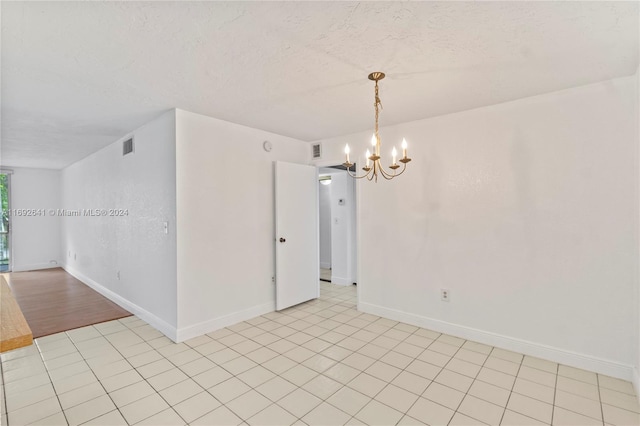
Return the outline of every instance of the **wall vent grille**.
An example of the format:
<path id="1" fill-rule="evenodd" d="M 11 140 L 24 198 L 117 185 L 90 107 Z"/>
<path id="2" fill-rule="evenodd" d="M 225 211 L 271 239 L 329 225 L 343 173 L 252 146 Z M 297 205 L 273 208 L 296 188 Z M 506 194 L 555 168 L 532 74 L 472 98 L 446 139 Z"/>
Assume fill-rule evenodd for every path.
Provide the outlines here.
<path id="1" fill-rule="evenodd" d="M 129 138 L 123 142 L 123 156 L 130 154 L 134 152 L 134 143 L 133 138 Z"/>
<path id="2" fill-rule="evenodd" d="M 312 157 L 313 159 L 317 159 L 321 158 L 321 144 L 313 144 L 312 147 Z"/>

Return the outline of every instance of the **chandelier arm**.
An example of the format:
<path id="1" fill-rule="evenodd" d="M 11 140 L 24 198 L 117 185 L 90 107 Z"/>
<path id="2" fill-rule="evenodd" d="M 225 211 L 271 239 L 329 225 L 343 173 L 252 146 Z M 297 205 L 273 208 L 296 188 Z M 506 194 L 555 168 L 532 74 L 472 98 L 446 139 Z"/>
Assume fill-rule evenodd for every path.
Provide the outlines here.
<path id="1" fill-rule="evenodd" d="M 394 176 L 395 177 L 399 176 L 404 173 L 407 167 L 407 163 L 403 163 L 403 167 L 400 172 L 395 173 Z"/>
<path id="2" fill-rule="evenodd" d="M 381 173 L 385 179 L 390 180 L 396 175 L 395 170 L 393 173 L 386 171 L 382 165 L 380 163 L 380 167 L 379 168 Z"/>
<path id="3" fill-rule="evenodd" d="M 385 169 L 381 166 L 380 166 L 379 170 L 380 168 L 381 173 L 385 179 L 390 180 L 396 177 L 401 175 L 406 169 L 406 163 L 404 163 L 403 166 L 402 170 L 399 172 L 394 171 L 393 174 L 390 173 L 384 170 Z"/>
<path id="4" fill-rule="evenodd" d="M 369 175 L 370 175 L 373 168 L 371 169 L 363 175 L 359 176 L 355 172 L 353 173 L 352 174 L 348 167 L 346 170 L 350 177 L 357 179 L 361 179 L 365 178 Z"/>
<path id="5" fill-rule="evenodd" d="M 389 180 L 393 178 L 391 175 L 386 172 L 382 170 L 381 169 L 380 175 L 381 173 L 381 176 L 387 180 Z"/>
<path id="6" fill-rule="evenodd" d="M 401 171 L 398 173 L 396 173 L 394 177 L 397 176 L 399 176 L 404 173 L 407 167 L 407 163 L 403 163 L 403 167 Z"/>

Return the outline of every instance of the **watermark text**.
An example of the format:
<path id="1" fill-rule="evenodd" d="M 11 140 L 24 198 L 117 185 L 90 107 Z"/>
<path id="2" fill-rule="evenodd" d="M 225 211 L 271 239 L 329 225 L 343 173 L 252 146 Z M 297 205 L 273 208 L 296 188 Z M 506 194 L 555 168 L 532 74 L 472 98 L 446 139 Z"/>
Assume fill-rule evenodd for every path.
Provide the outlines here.
<path id="1" fill-rule="evenodd" d="M 77 209 L 60 209 L 30 208 L 28 209 L 9 209 L 6 211 L 10 217 L 41 217 L 45 216 L 56 217 L 112 217 L 129 216 L 129 209 L 105 209 L 101 208 Z"/>

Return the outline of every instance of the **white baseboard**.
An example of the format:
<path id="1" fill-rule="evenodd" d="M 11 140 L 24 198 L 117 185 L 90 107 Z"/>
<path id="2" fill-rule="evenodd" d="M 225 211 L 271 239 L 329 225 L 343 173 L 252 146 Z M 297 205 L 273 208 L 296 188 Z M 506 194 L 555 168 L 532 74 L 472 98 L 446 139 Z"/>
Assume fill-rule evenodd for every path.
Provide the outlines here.
<path id="1" fill-rule="evenodd" d="M 578 353 L 485 331 L 413 314 L 368 303 L 360 302 L 357 308 L 363 312 L 372 314 L 413 325 L 452 335 L 462 338 L 528 355 L 549 360 L 566 365 L 607 375 L 629 381 L 634 381 L 636 388 L 640 384 L 637 371 L 632 366 L 618 363 L 583 354 Z"/>
<path id="2" fill-rule="evenodd" d="M 23 265 L 12 265 L 12 272 L 19 272 L 37 270 L 57 268 L 62 266 L 57 263 L 48 262 L 46 263 L 33 264 Z"/>
<path id="3" fill-rule="evenodd" d="M 331 283 L 337 285 L 347 286 L 352 284 L 352 281 L 347 278 L 339 277 L 336 276 L 332 274 L 331 279 Z"/>
<path id="4" fill-rule="evenodd" d="M 92 279 L 73 269 L 66 265 L 61 265 L 64 270 L 113 302 L 137 316 L 161 332 L 166 336 L 177 343 L 177 331 L 175 327 L 148 311 L 124 298 L 116 293 L 106 288 Z"/>
<path id="5" fill-rule="evenodd" d="M 325 269 L 331 269 L 331 263 L 329 262 L 320 262 L 320 268 Z"/>
<path id="6" fill-rule="evenodd" d="M 252 307 L 244 310 L 238 311 L 216 318 L 178 329 L 176 342 L 180 342 L 209 333 L 222 328 L 275 311 L 275 301 Z"/>

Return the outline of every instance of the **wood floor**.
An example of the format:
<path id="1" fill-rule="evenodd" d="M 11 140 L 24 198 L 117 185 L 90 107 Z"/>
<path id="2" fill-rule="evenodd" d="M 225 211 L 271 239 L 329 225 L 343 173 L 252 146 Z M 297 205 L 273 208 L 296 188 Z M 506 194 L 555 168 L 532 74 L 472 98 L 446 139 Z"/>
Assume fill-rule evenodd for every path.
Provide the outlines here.
<path id="1" fill-rule="evenodd" d="M 0 353 L 22 347 L 31 345 L 33 340 L 31 331 L 4 277 L 0 275 Z"/>
<path id="2" fill-rule="evenodd" d="M 16 272 L 3 275 L 6 279 L 19 306 L 35 338 L 98 323 L 126 317 L 133 315 L 104 297 L 69 274 L 61 268 L 24 272 Z"/>

